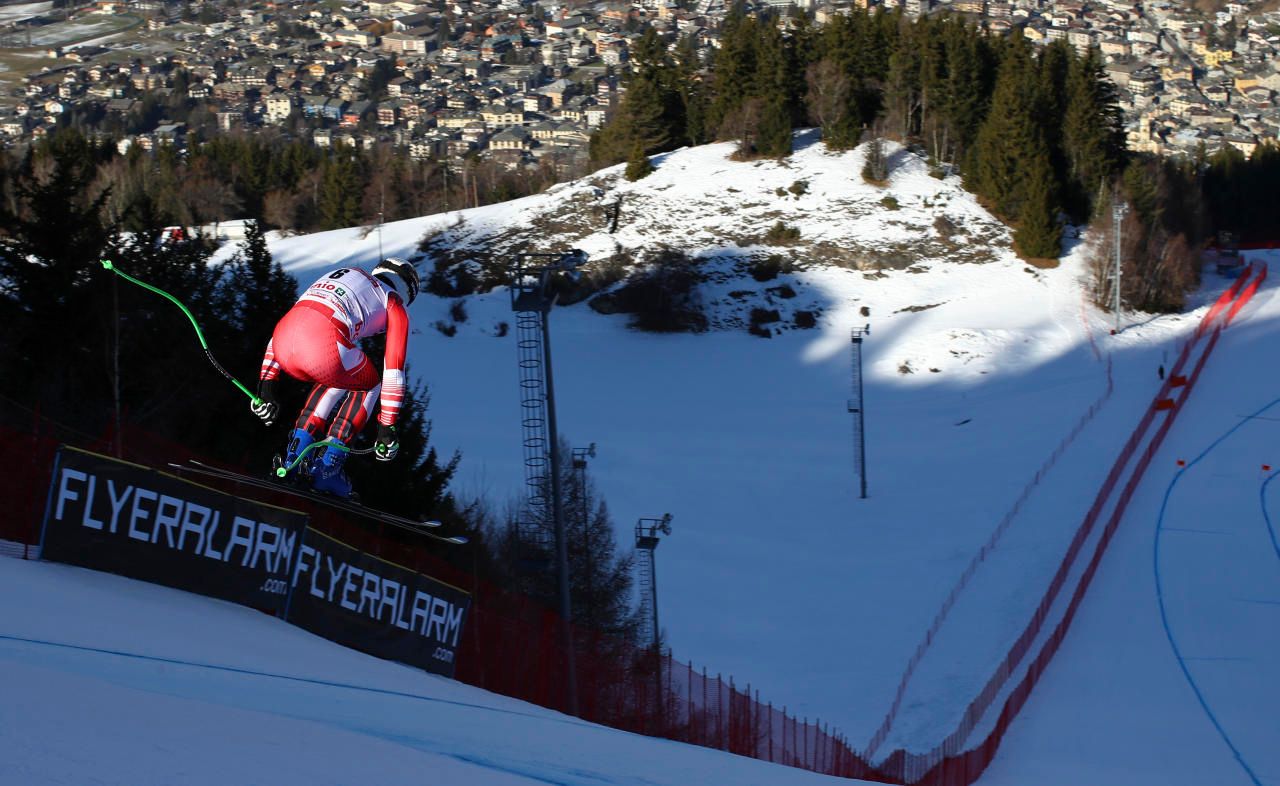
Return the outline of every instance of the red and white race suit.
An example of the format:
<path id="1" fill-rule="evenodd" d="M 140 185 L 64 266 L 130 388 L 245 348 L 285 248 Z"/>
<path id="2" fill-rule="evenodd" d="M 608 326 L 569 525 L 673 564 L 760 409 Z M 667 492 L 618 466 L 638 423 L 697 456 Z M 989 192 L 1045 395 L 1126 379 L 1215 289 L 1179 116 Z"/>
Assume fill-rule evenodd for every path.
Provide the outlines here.
<path id="1" fill-rule="evenodd" d="M 296 426 L 316 434 L 322 431 L 335 406 L 347 398 L 328 436 L 346 442 L 363 428 L 376 400 L 380 405 L 378 423 L 394 426 L 404 400 L 405 386 L 404 366 L 409 325 L 408 315 L 398 293 L 360 268 L 340 268 L 324 275 L 306 289 L 296 304 L 277 324 L 262 361 L 260 380 L 275 380 L 282 371 L 292 377 L 315 384 Z M 358 340 L 386 332 L 386 346 L 382 376 L 359 347 Z"/>

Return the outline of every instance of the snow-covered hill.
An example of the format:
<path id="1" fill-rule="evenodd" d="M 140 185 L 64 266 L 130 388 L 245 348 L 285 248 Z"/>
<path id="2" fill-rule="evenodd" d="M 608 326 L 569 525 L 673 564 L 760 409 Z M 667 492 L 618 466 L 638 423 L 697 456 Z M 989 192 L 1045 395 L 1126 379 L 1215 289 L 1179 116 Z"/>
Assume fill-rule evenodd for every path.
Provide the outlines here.
<path id="1" fill-rule="evenodd" d="M 1055 270 L 1031 269 L 1008 249 L 1008 234 L 955 180 L 931 177 L 923 161 L 898 149 L 889 187 L 879 189 L 861 180 L 861 151 L 834 154 L 804 135 L 786 162 L 734 162 L 731 145 L 712 145 L 659 156 L 655 174 L 633 184 L 618 167 L 513 203 L 389 224 L 381 233 L 352 229 L 276 240 L 271 251 L 302 281 L 337 264 L 372 263 L 380 252 L 422 259 L 425 273 L 437 264 L 470 265 L 477 276 L 519 249 L 584 248 L 601 264 L 666 244 L 702 261 L 702 296 L 710 321 L 723 329 L 700 335 L 655 335 L 628 330 L 625 315 L 601 316 L 583 301 L 551 316 L 562 432 L 576 445 L 596 442 L 601 452 L 593 467 L 626 544 L 635 518 L 673 513 L 675 532 L 659 553 L 661 615 L 677 654 L 749 682 L 802 714 L 828 719 L 856 740 L 868 738 L 887 709 L 900 670 L 949 588 L 1043 460 L 1106 388 L 1105 364 L 1093 348 L 1103 331 L 1082 299 L 1083 256 L 1079 247 Z M 463 451 L 460 490 L 502 497 L 519 495 L 522 477 L 514 340 L 499 327 L 512 318 L 506 289 L 465 298 L 466 320 L 450 338 L 432 325 L 451 322 L 451 300 L 423 296 L 413 307 L 412 369 L 431 385 L 435 438 L 443 449 Z M 980 670 L 1018 624 L 1044 565 L 1054 563 L 1073 522 L 1065 510 L 1054 528 L 1030 523 L 1032 560 L 1013 568 L 1023 584 L 995 583 L 1002 606 L 972 664 Z M 850 418 L 850 328 L 869 325 L 865 362 L 870 499 L 857 500 Z M 1151 388 L 1128 382 L 1122 366 L 1115 403 L 1081 439 L 1083 478 L 1103 469 L 1094 453 L 1114 450 Z M 780 218 L 807 239 L 859 254 L 905 255 L 897 266 L 835 264 L 801 249 L 743 246 Z M 819 314 L 814 330 L 782 329 L 767 341 L 736 327 L 752 304 L 787 305 Z M 794 254 L 796 269 L 760 283 L 748 274 L 752 260 L 773 253 Z M 935 227 L 941 217 L 966 231 L 962 261 L 950 261 Z M 616 228 L 589 207 L 615 205 L 621 196 L 623 211 Z M 1147 335 L 1175 332 L 1182 321 L 1170 319 L 1144 329 Z M 928 728 L 902 743 L 934 744 Z M 1067 467 L 1062 483 L 1073 489 L 1081 478 Z M 1154 380 L 1155 357 L 1136 374 Z M 799 199 L 787 188 L 800 180 L 809 184 Z M 430 258 L 417 251 L 423 238 L 432 239 Z M 898 199 L 896 211 L 880 204 L 887 195 Z"/>
<path id="2" fill-rule="evenodd" d="M 561 431 L 576 446 L 597 442 L 600 453 L 591 466 L 626 544 L 636 519 L 671 512 L 674 530 L 657 552 L 661 617 L 675 654 L 752 686 L 793 713 L 827 720 L 859 746 L 872 736 L 892 701 L 902 670 L 956 580 L 1021 496 L 1024 501 L 922 661 L 881 754 L 897 747 L 927 751 L 951 725 L 1025 622 L 1116 452 L 1157 389 L 1157 369 L 1199 317 L 1132 315 L 1117 337 L 1084 298 L 1085 260 L 1077 244 L 1053 270 L 1028 267 L 1008 250 L 1008 232 L 951 178 L 939 180 L 913 155 L 897 150 L 891 183 L 883 189 L 862 182 L 859 151 L 834 155 L 805 133 L 786 162 L 734 162 L 724 144 L 661 155 L 653 176 L 627 184 L 618 168 L 515 202 L 389 224 L 380 233 L 354 229 L 272 240 L 272 253 L 303 283 L 338 264 L 372 264 L 380 253 L 421 259 L 424 271 L 462 264 L 478 275 L 508 262 L 514 250 L 586 249 L 597 266 L 643 264 L 649 250 L 669 246 L 697 260 L 711 333 L 660 335 L 629 330 L 627 315 L 599 315 L 585 300 L 551 314 Z M 514 342 L 508 293 L 501 289 L 464 298 L 465 322 L 450 315 L 455 299 L 424 296 L 412 307 L 411 369 L 430 384 L 437 446 L 464 453 L 458 490 L 503 500 L 521 493 L 523 472 Z M 858 500 L 850 422 L 850 328 L 869 325 L 864 361 L 870 497 Z M 1066 777 L 1088 771 L 1090 783 L 1135 783 L 1128 771 L 1078 767 L 1083 754 L 1064 742 L 1036 762 Z M 1204 783 L 1186 767 L 1164 766 L 1155 742 L 1151 782 Z M 746 317 L 757 306 L 780 310 L 769 341 L 746 333 Z M 771 254 L 791 260 L 790 269 L 765 282 L 750 276 L 751 266 Z M 761 238 L 777 221 L 800 231 L 795 246 L 764 247 Z M 1061 742 L 1074 721 L 1058 719 L 1034 732 Z M 1215 278 L 1191 303 L 1196 308 L 1222 288 Z M 1157 723 L 1163 704 L 1155 701 L 1137 722 Z M 817 315 L 812 330 L 795 326 L 798 310 Z"/>
<path id="3" fill-rule="evenodd" d="M 675 250 L 694 259 L 704 284 L 700 292 L 711 327 L 745 328 L 752 307 L 780 310 L 774 332 L 790 329 L 796 311 L 825 312 L 834 293 L 806 276 L 754 281 L 748 273 L 766 260 L 777 269 L 816 272 L 833 268 L 861 271 L 870 281 L 903 269 L 917 274 L 943 263 L 1017 262 L 1009 247 L 1009 231 L 961 188 L 958 177 L 932 177 L 924 160 L 902 148 L 891 148 L 892 179 L 884 189 L 862 182 L 862 152 L 832 153 L 817 141 L 816 131 L 797 134 L 795 153 L 784 161 L 731 161 L 732 144 L 709 145 L 654 157 L 656 172 L 638 182 L 627 182 L 620 166 L 550 189 L 544 194 L 492 206 L 388 224 L 379 233 L 366 228 L 292 238 L 272 246 L 278 258 L 287 264 L 363 260 L 382 243 L 385 255 L 400 254 L 421 261 L 424 274 L 440 272 L 447 287 L 470 278 L 484 290 L 502 281 L 515 253 L 582 248 L 593 257 L 587 270 L 600 285 L 612 283 L 622 274 L 640 269 L 660 250 Z M 928 309 L 946 298 L 894 305 L 901 308 Z M 792 233 L 790 237 L 769 239 L 770 230 L 780 224 Z"/>

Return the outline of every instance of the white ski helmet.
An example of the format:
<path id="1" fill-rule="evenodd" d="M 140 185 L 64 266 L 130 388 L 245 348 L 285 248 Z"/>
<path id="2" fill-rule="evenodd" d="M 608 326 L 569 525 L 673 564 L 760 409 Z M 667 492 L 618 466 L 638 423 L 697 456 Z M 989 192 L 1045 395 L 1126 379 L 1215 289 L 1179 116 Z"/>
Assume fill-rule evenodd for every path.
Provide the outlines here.
<path id="1" fill-rule="evenodd" d="M 402 258 L 391 257 L 385 259 L 374 268 L 372 275 L 377 278 L 400 295 L 406 306 L 412 303 L 418 293 L 420 280 L 417 272 L 413 265 Z"/>

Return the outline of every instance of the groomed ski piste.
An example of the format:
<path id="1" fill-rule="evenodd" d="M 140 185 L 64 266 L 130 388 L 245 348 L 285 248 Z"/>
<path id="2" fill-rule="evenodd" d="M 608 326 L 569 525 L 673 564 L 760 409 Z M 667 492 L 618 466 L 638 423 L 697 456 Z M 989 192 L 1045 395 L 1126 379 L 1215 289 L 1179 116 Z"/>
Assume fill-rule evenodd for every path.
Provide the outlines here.
<path id="1" fill-rule="evenodd" d="M 817 330 L 783 332 L 766 341 L 740 331 L 676 337 L 637 333 L 581 304 L 551 314 L 561 429 L 571 442 L 601 446 L 591 468 L 626 544 L 635 518 L 672 512 L 675 530 L 658 552 L 662 624 L 677 657 L 753 684 L 765 699 L 832 724 L 859 747 L 880 733 L 873 760 L 897 749 L 927 753 L 952 729 L 1026 624 L 1125 440 L 1143 417 L 1184 342 L 1229 282 L 1210 272 L 1182 316 L 1126 315 L 1124 330 L 1109 336 L 1109 318 L 1084 303 L 1084 249 L 1077 245 L 1054 270 L 1032 270 L 1006 252 L 987 264 L 933 263 L 873 277 L 841 268 L 810 268 L 761 285 L 747 279 L 708 285 L 712 292 L 792 284 L 802 301 L 823 306 Z M 441 783 L 808 783 L 820 776 L 599 728 L 351 652 L 235 606 L 78 569 L 0 561 L 6 610 L 0 628 L 7 697 L 0 739 L 0 780 L 10 783 L 418 782 L 427 770 Z M 1123 517 L 1060 650 L 1011 728 L 981 784 L 1280 784 L 1279 695 L 1280 550 L 1275 547 L 1276 484 L 1267 485 L 1280 420 L 1271 337 L 1280 315 L 1272 278 L 1225 330 Z M 513 320 L 505 291 L 467 298 L 468 319 L 451 339 L 430 326 L 448 314 L 450 301 L 424 296 L 412 307 L 411 371 L 431 385 L 435 445 L 465 453 L 458 491 L 516 496 L 522 483 L 514 342 L 496 326 Z M 857 179 L 861 156 L 804 148 L 784 165 L 729 163 L 724 145 L 669 154 L 646 181 L 606 181 L 660 214 L 659 198 L 715 218 L 730 188 L 766 193 L 808 177 L 811 199 L 845 204 L 882 195 Z M 273 241 L 273 253 L 304 284 L 333 265 L 375 262 L 379 238 L 356 229 Z M 870 497 L 858 500 L 849 419 L 849 329 L 870 322 L 864 355 Z M 522 227 L 575 186 L 541 197 L 465 212 L 468 226 Z M 947 193 L 950 210 L 982 212 L 952 181 L 937 181 L 909 161 L 893 177 L 899 195 Z M 389 224 L 382 234 L 383 253 L 412 256 L 423 233 L 456 223 L 457 214 Z M 835 219 L 814 203 L 812 227 L 789 217 L 809 237 Z M 909 205 L 890 219 L 929 226 L 929 210 Z M 980 552 L 984 555 L 958 595 L 953 590 Z M 588 236 L 572 245 L 602 249 L 607 238 Z"/>

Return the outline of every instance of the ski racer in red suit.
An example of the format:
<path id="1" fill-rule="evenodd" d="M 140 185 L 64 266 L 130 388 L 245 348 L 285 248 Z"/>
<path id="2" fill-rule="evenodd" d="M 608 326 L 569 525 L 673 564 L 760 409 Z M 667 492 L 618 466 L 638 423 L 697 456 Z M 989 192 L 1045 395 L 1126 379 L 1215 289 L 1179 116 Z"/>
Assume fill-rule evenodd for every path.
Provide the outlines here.
<path id="1" fill-rule="evenodd" d="M 409 322 L 406 306 L 415 300 L 420 280 L 412 264 L 400 258 L 386 258 L 371 273 L 355 267 L 332 270 L 307 288 L 276 326 L 262 362 L 259 389 L 260 404 L 252 405 L 253 412 L 270 426 L 279 411 L 271 389 L 281 372 L 314 385 L 296 422 L 282 464 L 288 466 L 326 430 L 329 440 L 346 445 L 362 430 L 377 403 L 379 431 L 374 450 L 376 459 L 389 462 L 400 450 L 395 427 L 405 394 L 404 369 Z M 306 463 L 313 489 L 342 497 L 352 496 L 352 486 L 342 469 L 348 451 L 326 446 L 316 458 Z M 359 340 L 386 332 L 385 368 L 381 374 L 358 345 Z"/>

